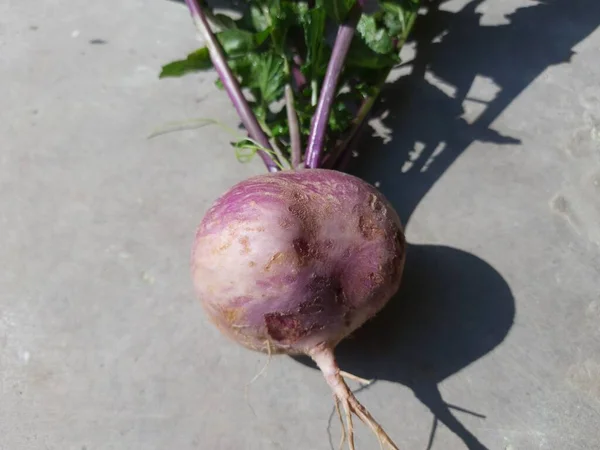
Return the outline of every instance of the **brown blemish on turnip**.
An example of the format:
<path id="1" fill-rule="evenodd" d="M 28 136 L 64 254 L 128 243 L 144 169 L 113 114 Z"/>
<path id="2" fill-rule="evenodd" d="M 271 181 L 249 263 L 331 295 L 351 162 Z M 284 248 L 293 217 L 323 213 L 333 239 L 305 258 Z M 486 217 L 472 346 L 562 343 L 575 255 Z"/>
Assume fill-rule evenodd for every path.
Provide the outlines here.
<path id="1" fill-rule="evenodd" d="M 302 303 L 298 307 L 298 312 L 303 315 L 307 315 L 316 314 L 322 313 L 325 309 L 322 299 L 319 297 Z"/>
<path id="2" fill-rule="evenodd" d="M 246 254 L 250 253 L 249 238 L 246 236 L 242 236 L 244 237 L 240 237 L 238 241 L 242 245 L 242 249 L 240 253 L 243 255 Z"/>
<path id="3" fill-rule="evenodd" d="M 376 236 L 381 234 L 381 230 L 378 228 L 377 224 L 372 216 L 363 214 L 359 216 L 358 223 L 358 227 L 360 232 L 365 239 L 369 240 L 373 240 Z"/>
<path id="4" fill-rule="evenodd" d="M 240 308 L 232 307 L 234 308 L 221 307 L 221 314 L 226 323 L 230 324 L 234 324 L 239 320 L 241 313 L 241 312 Z"/>
<path id="5" fill-rule="evenodd" d="M 311 250 L 309 244 L 307 240 L 303 238 L 298 238 L 293 240 L 293 247 L 298 259 L 300 266 L 306 265 L 311 258 Z"/>
<path id="6" fill-rule="evenodd" d="M 298 265 L 301 267 L 308 265 L 311 261 L 318 260 L 323 260 L 326 258 L 326 254 L 323 250 L 331 249 L 333 242 L 328 248 L 322 244 L 307 239 L 301 236 L 300 238 L 294 239 L 292 243 L 297 259 Z"/>
<path id="7" fill-rule="evenodd" d="M 294 342 L 303 336 L 307 334 L 307 330 L 303 328 L 298 318 L 294 317 L 294 314 L 272 313 L 268 313 L 264 315 L 265 323 L 268 335 L 273 339 L 280 342 L 285 341 L 290 342 Z"/>
<path id="8" fill-rule="evenodd" d="M 218 254 L 223 252 L 228 249 L 231 245 L 231 241 L 225 242 L 227 243 L 222 244 L 218 247 L 213 250 L 213 254 Z"/>
<path id="9" fill-rule="evenodd" d="M 301 221 L 305 220 L 308 215 L 308 213 L 305 208 L 302 205 L 298 204 L 293 204 L 288 207 L 288 211 L 295 217 L 301 220 Z"/>
<path id="10" fill-rule="evenodd" d="M 344 291 L 337 277 L 314 277 L 307 288 L 311 292 L 310 299 L 299 304 L 297 310 L 285 313 L 280 312 L 268 313 L 263 316 L 268 333 L 271 338 L 279 342 L 293 343 L 318 329 L 322 329 L 327 325 L 323 321 L 323 314 L 333 317 L 342 313 L 347 327 L 350 322 L 350 313 L 352 308 L 347 304 Z"/>
<path id="11" fill-rule="evenodd" d="M 337 289 L 335 291 L 335 301 L 338 305 L 347 306 L 347 299 L 346 294 L 342 286 L 338 285 Z"/>
<path id="12" fill-rule="evenodd" d="M 374 212 L 380 212 L 383 208 L 383 204 L 380 202 L 375 194 L 370 194 L 369 200 L 369 204 L 371 208 Z"/>
<path id="13" fill-rule="evenodd" d="M 292 222 L 289 218 L 285 217 L 281 217 L 278 222 L 280 227 L 284 229 L 288 229 L 292 226 Z"/>
<path id="14" fill-rule="evenodd" d="M 339 276 L 335 275 L 329 276 L 315 276 L 310 282 L 308 289 L 312 295 L 312 299 L 310 302 L 313 304 L 318 303 L 326 307 L 348 309 L 351 305 L 348 304 L 346 293 L 343 287 Z"/>
<path id="15" fill-rule="evenodd" d="M 275 312 L 265 314 L 264 319 L 268 335 L 276 341 L 283 343 L 292 344 L 316 330 L 324 328 L 317 323 L 304 323 L 306 318 L 306 314 L 296 313 L 283 313 Z"/>
<path id="16" fill-rule="evenodd" d="M 264 270 L 268 272 L 272 267 L 273 265 L 283 261 L 285 255 L 281 252 L 276 252 L 275 254 L 271 256 L 271 257 L 267 263 L 264 268 Z"/>
<path id="17" fill-rule="evenodd" d="M 249 233 L 254 232 L 264 232 L 266 227 L 260 226 L 256 227 L 245 227 L 239 231 L 244 231 Z"/>
<path id="18" fill-rule="evenodd" d="M 307 195 L 306 195 L 302 192 L 298 190 L 293 190 L 292 193 L 292 197 L 295 202 L 307 204 L 309 199 Z"/>
<path id="19" fill-rule="evenodd" d="M 384 281 L 382 276 L 376 273 L 372 272 L 373 273 L 369 273 L 368 278 L 372 283 L 376 285 L 380 284 Z"/>
<path id="20" fill-rule="evenodd" d="M 291 188 L 288 192 L 284 192 L 282 196 L 289 203 L 288 210 L 300 223 L 303 232 L 307 235 L 313 237 L 317 237 L 319 230 L 319 224 L 323 217 L 323 213 L 319 214 L 314 207 L 314 201 L 309 201 L 309 197 L 299 191 Z"/>

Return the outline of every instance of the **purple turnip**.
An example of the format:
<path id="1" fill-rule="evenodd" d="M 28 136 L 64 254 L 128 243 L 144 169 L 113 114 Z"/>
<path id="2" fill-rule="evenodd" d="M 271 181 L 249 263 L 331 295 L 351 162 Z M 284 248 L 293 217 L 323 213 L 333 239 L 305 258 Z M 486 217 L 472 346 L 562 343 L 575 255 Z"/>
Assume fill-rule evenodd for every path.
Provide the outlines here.
<path id="1" fill-rule="evenodd" d="M 379 74 L 380 82 L 362 102 L 357 117 L 350 123 L 345 138 L 328 139 L 326 134 L 332 109 L 336 101 L 337 86 L 362 12 L 362 2 L 356 2 L 341 22 L 326 70 L 321 79 L 313 79 L 308 89 L 298 74 L 303 58 L 295 55 L 281 67 L 281 75 L 272 63 L 278 56 L 268 55 L 263 75 L 276 84 L 278 77 L 292 77 L 281 90 L 281 100 L 285 100 L 291 162 L 288 170 L 282 170 L 282 159 L 272 150 L 283 142 L 265 122 L 266 113 L 259 102 L 249 104 L 217 38 L 210 29 L 206 13 L 195 0 L 186 0 L 194 21 L 206 43 L 206 51 L 242 121 L 249 137 L 270 173 L 250 178 L 235 185 L 215 201 L 202 219 L 194 240 L 191 263 L 194 288 L 210 320 L 226 335 L 249 349 L 270 354 L 307 355 L 315 361 L 333 392 L 337 410 L 342 405 L 345 412 L 348 447 L 354 449 L 352 414 L 356 415 L 373 430 L 381 443 L 397 450 L 396 445 L 351 392 L 335 359 L 334 350 L 338 343 L 378 313 L 398 290 L 404 269 L 406 245 L 401 222 L 393 207 L 374 186 L 340 170 L 339 161 L 347 160 L 357 132 L 362 127 L 390 67 Z M 318 103 L 314 103 L 309 135 L 301 137 L 303 127 L 294 107 L 294 91 L 306 100 L 306 91 L 321 84 Z M 313 14 L 308 22 L 301 22 L 308 36 L 313 34 L 311 59 L 317 58 L 320 35 L 311 27 L 318 26 L 318 12 L 298 9 L 302 14 Z M 272 86 L 259 84 L 253 92 L 277 92 Z M 392 20 L 396 6 L 386 5 L 387 21 Z M 281 2 L 286 8 L 303 8 L 292 2 Z M 336 144 L 323 160 L 324 146 Z M 303 137 L 308 146 L 304 156 L 300 148 Z M 231 66 L 245 68 L 243 58 Z M 199 52 L 193 58 L 202 58 L 205 53 Z M 309 75 L 317 73 L 304 68 Z M 259 116 L 252 111 L 258 107 Z"/>
<path id="2" fill-rule="evenodd" d="M 337 343 L 378 312 L 398 289 L 405 258 L 405 243 L 399 219 L 391 206 L 375 188 L 358 178 L 341 172 L 323 169 L 315 169 L 296 172 L 287 171 L 253 177 L 236 185 L 216 201 L 205 215 L 198 229 L 193 247 L 192 266 L 194 285 L 209 315 L 219 328 L 242 344 L 254 350 L 267 350 L 267 341 L 273 353 L 304 354 L 316 357 L 320 353 L 330 353 Z"/>
<path id="3" fill-rule="evenodd" d="M 400 221 L 392 207 L 374 187 L 356 177 L 337 171 L 323 169 L 295 170 L 254 177 L 239 183 L 217 200 L 204 217 L 196 235 L 193 249 L 192 270 L 195 288 L 210 318 L 222 332 L 252 350 L 293 355 L 307 354 L 316 362 L 345 411 L 355 413 L 373 428 L 384 442 L 392 442 L 349 390 L 335 361 L 333 350 L 337 344 L 382 309 L 399 287 L 405 259 L 405 241 Z"/>

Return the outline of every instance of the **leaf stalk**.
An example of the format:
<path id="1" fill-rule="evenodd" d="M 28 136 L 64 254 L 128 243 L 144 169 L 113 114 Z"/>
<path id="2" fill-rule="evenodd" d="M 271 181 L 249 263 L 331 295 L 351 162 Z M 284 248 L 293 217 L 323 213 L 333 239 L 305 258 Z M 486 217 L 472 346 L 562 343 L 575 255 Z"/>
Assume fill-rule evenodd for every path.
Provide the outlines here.
<path id="1" fill-rule="evenodd" d="M 198 0 L 185 0 L 196 28 L 205 41 L 210 53 L 211 59 L 216 70 L 244 126 L 251 137 L 263 147 L 269 150 L 273 150 L 271 144 L 268 138 L 262 129 L 243 94 L 240 84 L 228 65 L 223 51 L 216 37 L 212 31 L 205 13 Z M 258 152 L 269 172 L 276 172 L 280 170 L 278 166 L 271 156 L 263 150 L 259 150 Z"/>
<path id="2" fill-rule="evenodd" d="M 321 90 L 315 114 L 308 140 L 305 162 L 306 168 L 317 168 L 320 166 L 321 156 L 323 152 L 326 132 L 332 105 L 336 94 L 336 89 L 344 64 L 347 55 L 355 33 L 357 25 L 361 15 L 361 7 L 359 3 L 356 3 L 351 10 L 345 22 L 340 25 L 333 48 L 331 56 Z"/>

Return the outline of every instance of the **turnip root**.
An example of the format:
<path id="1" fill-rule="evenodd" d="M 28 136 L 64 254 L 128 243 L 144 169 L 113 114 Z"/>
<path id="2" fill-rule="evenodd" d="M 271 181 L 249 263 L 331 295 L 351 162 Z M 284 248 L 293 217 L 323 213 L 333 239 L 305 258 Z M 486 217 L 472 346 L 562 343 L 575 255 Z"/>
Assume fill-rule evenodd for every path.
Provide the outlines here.
<path id="1" fill-rule="evenodd" d="M 193 246 L 192 269 L 195 288 L 208 315 L 221 331 L 248 348 L 263 352 L 309 355 L 322 371 L 336 398 L 348 413 L 353 412 L 373 429 L 382 441 L 396 448 L 381 428 L 350 392 L 334 359 L 333 350 L 338 343 L 381 310 L 399 287 L 405 259 L 405 241 L 400 221 L 390 204 L 374 187 L 356 177 L 337 171 L 322 168 L 261 175 L 239 183 L 217 200 L 202 220 Z M 352 424 L 348 422 L 348 434 L 352 442 Z"/>
<path id="2" fill-rule="evenodd" d="M 221 83 L 239 115 L 248 136 L 233 144 L 236 149 L 251 149 L 260 155 L 269 173 L 242 181 L 219 198 L 206 213 L 197 231 L 191 261 L 194 287 L 209 318 L 222 332 L 249 349 L 271 354 L 308 355 L 315 361 L 333 392 L 337 411 L 341 404 L 347 420 L 343 430 L 350 449 L 354 449 L 352 414 L 370 427 L 381 443 L 393 449 L 398 448 L 349 389 L 335 359 L 334 350 L 338 343 L 380 311 L 399 288 L 405 261 L 406 244 L 401 221 L 390 204 L 377 189 L 361 179 L 342 172 L 377 97 L 394 65 L 400 61 L 398 54 L 418 14 L 419 0 L 398 3 L 330 0 L 323 2 L 281 0 L 276 2 L 248 1 L 250 9 L 238 20 L 209 12 L 195 0 L 185 0 L 196 26 L 207 46 L 165 67 L 160 76 L 179 76 L 190 71 L 215 67 Z M 339 27 L 333 47 L 323 39 L 329 26 Z M 223 30 L 217 36 L 210 29 L 209 18 Z M 367 3 L 376 9 L 368 18 L 362 9 Z M 250 104 L 241 89 L 248 88 L 254 98 Z M 359 36 L 356 40 L 357 25 L 364 19 Z M 285 102 L 285 110 L 277 110 L 276 103 Z M 352 103 L 358 114 L 351 118 Z"/>

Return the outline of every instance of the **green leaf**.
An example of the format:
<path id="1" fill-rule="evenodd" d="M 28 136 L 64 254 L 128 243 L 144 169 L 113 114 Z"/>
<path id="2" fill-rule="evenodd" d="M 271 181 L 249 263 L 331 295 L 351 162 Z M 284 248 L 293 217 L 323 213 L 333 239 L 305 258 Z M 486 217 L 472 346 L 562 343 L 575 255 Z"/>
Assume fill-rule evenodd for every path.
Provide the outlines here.
<path id="1" fill-rule="evenodd" d="M 283 21 L 277 20 L 275 24 L 271 28 L 271 38 L 274 49 L 280 54 L 283 55 L 285 51 L 285 47 L 288 29 L 288 27 L 283 24 Z"/>
<path id="2" fill-rule="evenodd" d="M 228 29 L 216 34 L 216 36 L 228 57 L 233 58 L 244 55 L 256 49 L 258 44 L 254 34 L 245 30 L 237 29 Z"/>
<path id="3" fill-rule="evenodd" d="M 413 23 L 418 13 L 419 7 L 419 1 L 411 0 L 404 0 L 399 2 L 389 1 L 382 3 L 383 18 L 383 22 L 391 35 L 399 38 L 405 40 L 409 32 L 411 31 Z"/>
<path id="4" fill-rule="evenodd" d="M 254 4 L 249 6 L 244 15 L 239 21 L 240 25 L 242 25 L 245 29 L 254 31 L 259 32 L 263 31 L 270 27 L 269 19 L 265 9 L 259 5 Z"/>
<path id="5" fill-rule="evenodd" d="M 407 25 L 406 19 L 406 15 L 403 8 L 399 5 L 395 3 L 390 2 L 386 2 L 382 4 L 384 13 L 383 14 L 383 21 L 388 30 L 390 34 L 394 36 L 398 36 L 402 35 L 403 31 Z"/>
<path id="6" fill-rule="evenodd" d="M 331 113 L 329 120 L 329 126 L 332 132 L 338 132 L 345 131 L 350 125 L 352 121 L 353 117 L 351 113 L 348 109 L 346 105 L 343 101 L 336 101 L 333 105 Z"/>
<path id="7" fill-rule="evenodd" d="M 281 123 L 278 123 L 272 126 L 271 129 L 274 137 L 282 137 L 287 139 L 289 136 L 289 127 L 286 121 Z"/>
<path id="8" fill-rule="evenodd" d="M 236 21 L 230 17 L 224 14 L 216 13 L 218 14 L 214 14 L 214 20 L 218 26 L 224 29 L 237 29 L 238 27 Z"/>
<path id="9" fill-rule="evenodd" d="M 282 3 L 286 3 L 290 0 L 249 0 L 252 2 L 257 3 L 262 5 L 262 9 L 268 11 L 269 15 L 274 16 L 278 15 L 282 7 Z"/>
<path id="10" fill-rule="evenodd" d="M 271 35 L 271 28 L 267 28 L 266 30 L 260 31 L 255 34 L 255 41 L 258 46 L 262 45 Z"/>
<path id="11" fill-rule="evenodd" d="M 360 36 L 356 36 L 347 55 L 346 64 L 347 67 L 354 67 L 370 69 L 390 69 L 401 61 L 398 54 L 394 52 L 383 54 L 373 51 Z"/>
<path id="12" fill-rule="evenodd" d="M 325 9 L 314 8 L 301 16 L 301 22 L 304 30 L 305 40 L 307 51 L 305 69 L 311 79 L 314 79 L 326 65 L 326 61 L 323 61 L 324 49 L 324 39 L 326 20 Z"/>
<path id="13" fill-rule="evenodd" d="M 250 89 L 253 95 L 257 100 L 257 105 L 264 109 L 264 107 L 272 103 L 281 99 L 285 83 L 285 61 L 283 57 L 271 51 L 262 53 L 248 53 L 234 59 L 229 59 L 228 64 L 232 71 L 240 80 L 240 84 L 244 87 Z M 265 113 L 257 110 L 256 113 L 264 115 Z M 223 86 L 219 82 L 217 86 Z"/>
<path id="14" fill-rule="evenodd" d="M 362 15 L 357 26 L 357 32 L 364 40 L 367 45 L 376 53 L 385 54 L 392 52 L 394 50 L 394 46 L 392 38 L 388 30 L 384 28 L 379 28 L 375 16 Z"/>
<path id="15" fill-rule="evenodd" d="M 290 155 L 289 126 L 285 107 L 275 110 L 273 106 L 283 100 L 285 84 L 291 82 L 290 67 L 294 56 L 300 57 L 300 69 L 307 82 L 306 87 L 293 96 L 303 143 L 309 134 L 316 107 L 312 100 L 313 94 L 319 94 L 331 53 L 331 42 L 325 39 L 326 34 L 346 19 L 358 0 L 315 0 L 309 4 L 308 0 L 245 0 L 244 4 L 245 14 L 237 21 L 221 14 L 213 14 L 210 19 L 221 24 L 217 37 L 224 50 L 227 62 L 248 97 L 249 105 L 266 134 L 282 153 L 281 157 L 275 159 L 281 162 Z M 356 107 L 367 97 L 378 94 L 391 68 L 400 62 L 399 49 L 405 41 L 416 17 L 421 0 L 370 0 L 362 3 L 364 9 L 340 79 L 328 123 L 328 131 L 325 148 L 330 149 L 341 137 L 346 136 L 352 126 Z M 207 49 L 200 49 L 181 61 L 176 61 L 164 67 L 161 76 L 180 76 L 189 72 L 208 69 L 212 66 Z M 242 161 L 250 160 L 261 148 L 259 144 L 241 136 L 233 139 L 238 158 Z M 183 128 L 199 127 L 199 123 L 185 123 L 172 126 Z M 222 90 L 223 84 L 217 79 L 216 84 Z"/>
<path id="16" fill-rule="evenodd" d="M 315 9 L 325 9 L 327 16 L 335 20 L 339 24 L 345 20 L 350 10 L 354 5 L 356 0 L 319 0 Z"/>
<path id="17" fill-rule="evenodd" d="M 251 86 L 258 88 L 261 94 L 263 104 L 269 104 L 280 99 L 283 94 L 285 75 L 284 71 L 285 63 L 284 58 L 272 53 L 268 53 L 259 55 L 256 63 L 253 67 L 253 74 L 255 78 Z"/>
<path id="18" fill-rule="evenodd" d="M 174 61 L 163 66 L 159 78 L 176 77 L 180 77 L 191 72 L 201 71 L 213 68 L 208 49 L 204 47 L 188 55 L 185 60 Z"/>
<path id="19" fill-rule="evenodd" d="M 229 59 L 228 64 L 233 73 L 239 78 L 242 85 L 246 85 L 252 80 L 253 76 L 253 66 L 256 60 L 256 54 L 252 53 L 244 54 L 244 55 L 234 59 Z"/>
<path id="20" fill-rule="evenodd" d="M 275 5 L 270 7 L 270 11 L 269 18 L 271 34 L 271 41 L 274 48 L 279 54 L 283 55 L 290 52 L 289 46 L 290 42 L 288 38 L 289 34 L 291 28 L 300 25 L 301 19 L 306 14 L 309 9 L 305 3 L 301 2 L 283 1 L 274 1 Z"/>
<path id="21" fill-rule="evenodd" d="M 239 80 L 241 85 L 244 87 L 253 79 L 253 66 L 256 60 L 256 54 L 249 53 L 234 59 L 228 59 L 228 65 L 233 73 Z M 224 85 L 219 77 L 215 82 L 216 87 L 221 90 L 224 90 Z"/>
<path id="22" fill-rule="evenodd" d="M 380 8 L 376 13 L 370 16 L 376 23 L 376 28 L 380 29 L 383 28 L 392 39 L 396 38 L 401 41 L 405 41 L 412 28 L 420 7 L 420 0 L 392 0 L 380 2 Z"/>
<path id="23" fill-rule="evenodd" d="M 234 72 L 246 69 L 251 63 L 248 58 L 249 54 L 261 45 L 268 36 L 260 33 L 255 34 L 241 29 L 229 29 L 215 34 L 228 58 L 228 63 Z M 208 49 L 204 47 L 193 52 L 184 60 L 180 60 L 169 63 L 163 67 L 159 76 L 160 78 L 171 77 L 179 77 L 187 74 L 191 72 L 203 71 L 213 67 Z"/>

